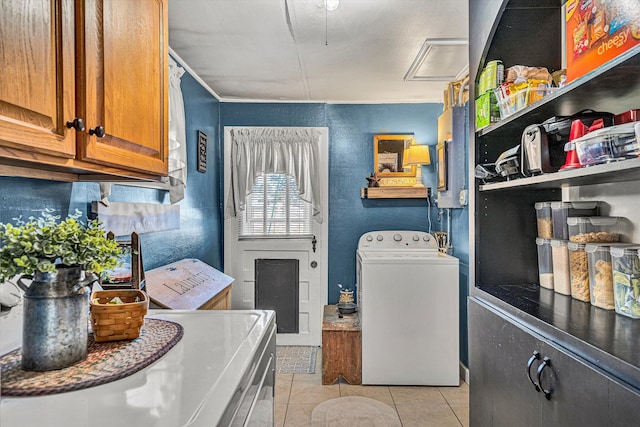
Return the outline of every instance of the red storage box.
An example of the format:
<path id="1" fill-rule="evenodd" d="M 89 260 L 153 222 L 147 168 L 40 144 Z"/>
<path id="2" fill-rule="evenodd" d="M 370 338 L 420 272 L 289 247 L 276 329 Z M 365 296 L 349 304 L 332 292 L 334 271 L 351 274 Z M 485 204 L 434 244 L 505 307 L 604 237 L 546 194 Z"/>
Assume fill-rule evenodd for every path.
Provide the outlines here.
<path id="1" fill-rule="evenodd" d="M 605 63 L 640 43 L 640 8 L 635 0 L 567 0 L 566 5 L 566 36 L 567 82 L 572 81 Z"/>
<path id="2" fill-rule="evenodd" d="M 618 125 L 627 123 L 632 122 L 640 121 L 640 109 L 634 109 L 615 115 L 614 118 L 614 125 Z"/>

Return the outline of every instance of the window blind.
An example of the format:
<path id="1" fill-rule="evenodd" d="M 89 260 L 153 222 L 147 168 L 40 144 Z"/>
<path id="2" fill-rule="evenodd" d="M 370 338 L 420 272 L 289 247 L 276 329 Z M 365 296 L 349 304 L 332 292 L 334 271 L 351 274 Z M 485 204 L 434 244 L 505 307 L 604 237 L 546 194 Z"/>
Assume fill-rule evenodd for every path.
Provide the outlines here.
<path id="1" fill-rule="evenodd" d="M 281 174 L 264 174 L 257 177 L 251 192 L 246 199 L 245 209 L 238 216 L 240 237 L 302 237 L 311 235 L 312 207 L 311 203 L 303 201 L 299 196 L 296 180 L 291 175 Z"/>

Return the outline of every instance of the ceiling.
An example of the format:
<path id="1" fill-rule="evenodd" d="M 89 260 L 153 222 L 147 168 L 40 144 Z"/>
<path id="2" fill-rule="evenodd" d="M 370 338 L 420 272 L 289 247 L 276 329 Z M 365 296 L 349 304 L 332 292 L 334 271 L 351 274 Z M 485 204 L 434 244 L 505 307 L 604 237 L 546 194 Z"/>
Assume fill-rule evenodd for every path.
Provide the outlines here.
<path id="1" fill-rule="evenodd" d="M 340 0 L 336 10 L 328 10 L 336 0 L 184 0 L 169 2 L 169 44 L 174 54 L 196 73 L 222 101 L 287 101 L 349 103 L 441 102 L 446 83 L 466 75 L 468 60 L 468 0 Z"/>

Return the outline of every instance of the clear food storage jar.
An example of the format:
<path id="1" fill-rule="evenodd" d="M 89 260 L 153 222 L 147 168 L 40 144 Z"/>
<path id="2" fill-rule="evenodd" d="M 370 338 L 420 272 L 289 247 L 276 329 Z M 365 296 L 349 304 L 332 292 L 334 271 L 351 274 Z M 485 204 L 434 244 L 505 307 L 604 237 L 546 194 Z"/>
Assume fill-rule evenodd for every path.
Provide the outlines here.
<path id="1" fill-rule="evenodd" d="M 537 230 L 539 238 L 548 239 L 553 239 L 553 224 L 551 210 L 551 202 L 536 202 L 535 206 L 537 222 Z"/>
<path id="2" fill-rule="evenodd" d="M 567 245 L 569 253 L 570 274 L 571 292 L 572 297 L 581 301 L 590 302 L 590 289 L 589 280 L 588 257 L 585 251 L 585 244 L 570 242 Z"/>
<path id="3" fill-rule="evenodd" d="M 539 278 L 540 286 L 549 289 L 554 289 L 553 274 L 552 254 L 551 247 L 551 241 L 548 239 L 536 238 L 538 260 Z"/>
<path id="4" fill-rule="evenodd" d="M 588 256 L 589 279 L 591 304 L 598 307 L 610 310 L 615 309 L 613 289 L 613 270 L 610 249 L 612 247 L 625 247 L 634 246 L 631 244 L 621 244 L 589 243 L 584 246 Z"/>
<path id="5" fill-rule="evenodd" d="M 610 252 L 612 261 L 613 275 L 614 299 L 615 311 L 620 314 L 633 318 L 640 318 L 640 261 L 638 251 L 639 245 L 627 247 L 611 247 Z"/>
<path id="6" fill-rule="evenodd" d="M 553 235 L 554 239 L 568 240 L 569 236 L 567 222 L 567 217 L 576 217 L 597 216 L 599 213 L 601 202 L 597 201 L 589 201 L 585 202 L 551 202 L 551 209 L 553 221 Z"/>
<path id="7" fill-rule="evenodd" d="M 582 166 L 587 166 L 615 161 L 624 159 L 637 157 L 640 152 L 640 147 L 636 139 L 634 128 L 634 122 L 621 125 L 607 127 L 589 133 L 584 136 L 574 140 L 578 159 Z"/>
<path id="8" fill-rule="evenodd" d="M 569 239 L 571 242 L 584 243 L 614 243 L 620 241 L 619 226 L 619 217 L 569 217 L 567 220 Z"/>
<path id="9" fill-rule="evenodd" d="M 553 286 L 554 291 L 566 295 L 571 295 L 569 257 L 567 244 L 569 243 L 565 240 L 557 240 L 555 239 L 550 241 L 552 250 Z"/>

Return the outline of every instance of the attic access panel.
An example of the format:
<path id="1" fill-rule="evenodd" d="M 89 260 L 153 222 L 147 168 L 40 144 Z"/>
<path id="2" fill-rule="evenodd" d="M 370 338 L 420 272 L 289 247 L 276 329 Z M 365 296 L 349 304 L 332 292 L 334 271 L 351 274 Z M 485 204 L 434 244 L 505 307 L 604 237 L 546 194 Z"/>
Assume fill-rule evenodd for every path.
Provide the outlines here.
<path id="1" fill-rule="evenodd" d="M 450 38 L 444 38 L 442 39 L 426 39 L 404 78 L 405 81 L 448 81 L 457 80 L 463 77 L 468 71 L 468 40 L 464 39 Z"/>

